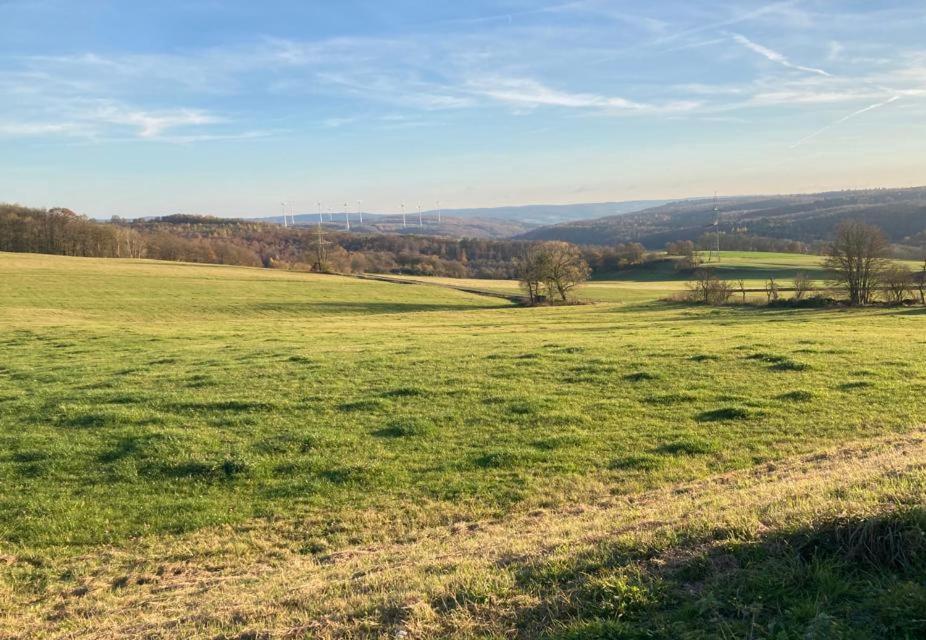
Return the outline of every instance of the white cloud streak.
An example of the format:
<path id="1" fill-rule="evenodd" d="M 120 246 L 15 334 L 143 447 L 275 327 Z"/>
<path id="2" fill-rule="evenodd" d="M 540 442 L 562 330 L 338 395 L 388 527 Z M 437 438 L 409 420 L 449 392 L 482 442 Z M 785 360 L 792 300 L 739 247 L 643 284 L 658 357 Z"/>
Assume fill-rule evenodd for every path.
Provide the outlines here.
<path id="1" fill-rule="evenodd" d="M 115 105 L 105 105 L 87 115 L 88 119 L 106 123 L 137 127 L 138 137 L 146 139 L 154 139 L 159 137 L 167 130 L 185 127 L 207 125 L 221 123 L 222 119 L 200 110 L 186 109 L 179 109 L 154 112 L 141 110 L 134 110 Z"/>
<path id="2" fill-rule="evenodd" d="M 473 92 L 500 102 L 531 108 L 546 106 L 579 109 L 589 109 L 612 113 L 660 113 L 690 111 L 701 105 L 698 101 L 677 101 L 660 104 L 651 104 L 634 101 L 621 97 L 615 97 L 583 92 L 567 92 L 549 87 L 533 79 L 517 78 L 485 78 L 469 82 Z"/>
<path id="3" fill-rule="evenodd" d="M 783 54 L 755 42 L 740 34 L 732 34 L 733 39 L 739 44 L 770 61 L 791 69 L 828 77 L 833 75 L 822 69 L 794 64 Z"/>

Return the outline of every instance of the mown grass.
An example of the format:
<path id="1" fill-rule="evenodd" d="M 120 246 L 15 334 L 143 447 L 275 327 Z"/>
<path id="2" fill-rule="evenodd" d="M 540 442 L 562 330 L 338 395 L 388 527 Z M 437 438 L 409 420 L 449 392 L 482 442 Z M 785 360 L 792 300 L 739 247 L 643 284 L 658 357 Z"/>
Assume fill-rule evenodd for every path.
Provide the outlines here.
<path id="1" fill-rule="evenodd" d="M 766 463 L 840 443 L 905 431 L 920 424 L 926 408 L 926 336 L 920 309 L 834 310 L 707 309 L 665 304 L 663 284 L 614 292 L 614 302 L 581 307 L 523 309 L 505 302 L 444 289 L 252 269 L 0 254 L 0 543 L 6 559 L 0 571 L 9 594 L 42 594 L 75 580 L 72 567 L 93 550 L 144 548 L 144 540 L 182 540 L 199 532 L 273 522 L 279 536 L 309 554 L 405 536 L 442 523 L 514 515 L 636 493 Z M 611 609 L 575 615 L 613 622 L 629 615 Z M 569 633 L 593 633 L 577 624 Z"/>

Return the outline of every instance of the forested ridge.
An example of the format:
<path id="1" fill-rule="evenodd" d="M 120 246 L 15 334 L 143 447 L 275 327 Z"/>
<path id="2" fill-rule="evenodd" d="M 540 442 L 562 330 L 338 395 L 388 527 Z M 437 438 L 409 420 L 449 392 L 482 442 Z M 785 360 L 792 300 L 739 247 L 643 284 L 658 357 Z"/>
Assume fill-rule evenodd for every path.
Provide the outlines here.
<path id="1" fill-rule="evenodd" d="M 348 273 L 387 273 L 486 278 L 516 278 L 516 260 L 533 241 L 522 240 L 459 239 L 430 236 L 344 233 L 327 227 L 285 227 L 261 222 L 188 215 L 175 215 L 152 219 L 131 221 L 115 218 L 108 222 L 100 222 L 61 208 L 45 210 L 13 205 L 0 205 L 0 251 L 45 253 L 76 256 L 150 259 Z M 646 253 L 640 244 L 629 243 L 606 247 L 584 247 L 583 256 L 594 271 L 608 272 L 642 261 Z"/>
<path id="2" fill-rule="evenodd" d="M 523 239 L 568 241 L 578 244 L 603 244 L 637 241 L 649 249 L 661 249 L 669 242 L 689 240 L 706 244 L 708 236 L 713 236 L 717 219 L 722 249 L 760 251 L 816 252 L 822 244 L 828 242 L 837 226 L 847 220 L 856 220 L 878 226 L 896 246 L 921 247 L 926 243 L 926 187 L 903 189 L 879 189 L 779 196 L 758 196 L 678 201 L 635 213 L 560 224 L 531 231 L 518 237 Z"/>

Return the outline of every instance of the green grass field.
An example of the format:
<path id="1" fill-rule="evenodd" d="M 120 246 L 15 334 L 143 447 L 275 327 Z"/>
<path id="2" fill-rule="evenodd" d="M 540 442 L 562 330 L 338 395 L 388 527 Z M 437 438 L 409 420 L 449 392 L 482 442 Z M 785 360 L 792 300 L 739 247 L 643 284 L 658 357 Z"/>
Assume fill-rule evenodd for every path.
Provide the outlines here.
<path id="1" fill-rule="evenodd" d="M 682 283 L 670 273 L 637 273 L 588 284 L 582 293 L 597 305 L 532 309 L 448 289 L 257 269 L 0 253 L 0 637 L 567 637 L 571 638 L 924 637 L 926 623 L 926 544 L 922 540 L 926 453 L 921 427 L 926 410 L 926 314 L 922 308 L 810 310 L 688 307 L 659 301 Z M 721 267 L 753 282 L 814 269 L 813 257 L 730 253 Z M 516 283 L 473 281 L 473 285 L 510 292 Z"/>

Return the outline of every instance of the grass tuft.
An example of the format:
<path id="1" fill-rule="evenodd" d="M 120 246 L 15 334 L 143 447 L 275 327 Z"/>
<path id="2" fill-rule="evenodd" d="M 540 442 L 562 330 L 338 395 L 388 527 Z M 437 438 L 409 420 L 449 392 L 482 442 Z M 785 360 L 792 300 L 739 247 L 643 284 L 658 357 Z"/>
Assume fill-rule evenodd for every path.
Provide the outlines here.
<path id="1" fill-rule="evenodd" d="M 612 461 L 610 465 L 610 469 L 615 470 L 629 470 L 656 471 L 663 467 L 666 461 L 663 457 L 650 454 L 638 454 L 618 458 Z"/>
<path id="2" fill-rule="evenodd" d="M 776 396 L 776 398 L 780 400 L 798 402 L 810 402 L 816 397 L 813 392 L 805 390 L 795 390 Z"/>
<path id="3" fill-rule="evenodd" d="M 750 414 L 749 410 L 741 407 L 725 407 L 702 412 L 697 415 L 697 420 L 701 422 L 710 422 L 725 421 L 742 420 L 750 418 Z"/>
<path id="4" fill-rule="evenodd" d="M 407 417 L 396 420 L 390 422 L 385 426 L 373 433 L 378 437 L 391 438 L 404 438 L 429 436 L 435 432 L 436 428 L 433 422 L 426 419 L 414 417 Z"/>
<path id="5" fill-rule="evenodd" d="M 624 380 L 631 382 L 640 382 L 644 381 L 659 380 L 659 375 L 648 372 L 633 372 L 635 373 L 628 374 L 623 377 Z"/>

